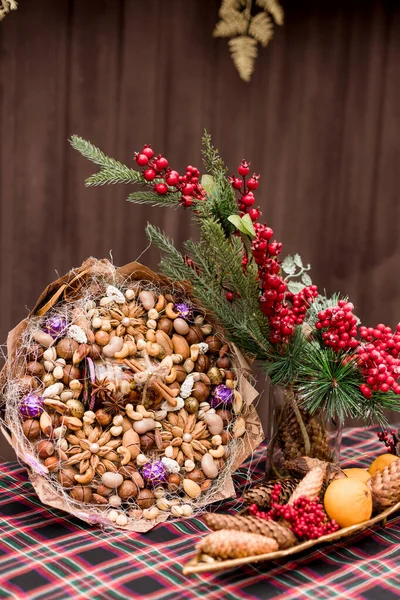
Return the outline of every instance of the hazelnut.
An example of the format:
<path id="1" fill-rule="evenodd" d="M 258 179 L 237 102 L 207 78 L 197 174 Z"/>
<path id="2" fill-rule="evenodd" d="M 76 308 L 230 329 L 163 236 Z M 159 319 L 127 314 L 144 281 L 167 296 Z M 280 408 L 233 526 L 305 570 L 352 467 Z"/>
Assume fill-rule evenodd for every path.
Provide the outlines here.
<path id="1" fill-rule="evenodd" d="M 223 345 L 220 339 L 216 336 L 208 336 L 204 341 L 208 344 L 210 353 L 215 354 L 219 353 L 219 352 Z"/>
<path id="2" fill-rule="evenodd" d="M 195 364 L 195 371 L 198 372 L 203 372 L 203 373 L 207 372 L 210 366 L 210 360 L 208 356 L 206 355 L 200 355 L 197 360 Z"/>
<path id="3" fill-rule="evenodd" d="M 92 491 L 89 487 L 81 486 L 75 486 L 69 493 L 71 498 L 77 501 L 86 503 L 90 503 L 92 500 Z"/>
<path id="4" fill-rule="evenodd" d="M 171 335 L 173 329 L 173 325 L 172 321 L 168 318 L 167 317 L 163 317 L 159 319 L 157 328 L 165 333 L 169 336 Z"/>
<path id="5" fill-rule="evenodd" d="M 136 484 L 132 481 L 130 480 L 126 480 L 119 486 L 118 490 L 118 494 L 119 496 L 122 500 L 126 500 L 130 498 L 134 498 L 137 496 L 138 492 L 138 488 Z"/>
<path id="6" fill-rule="evenodd" d="M 155 501 L 155 499 L 154 495 L 152 491 L 146 488 L 145 488 L 141 490 L 140 491 L 136 500 L 138 504 L 141 509 L 145 509 L 149 508 L 154 505 Z"/>
<path id="7" fill-rule="evenodd" d="M 56 347 L 57 355 L 62 358 L 68 360 L 72 359 L 74 352 L 78 349 L 79 345 L 76 341 L 70 338 L 62 338 L 58 343 Z"/>
<path id="8" fill-rule="evenodd" d="M 148 433 L 146 433 L 140 437 L 140 447 L 143 452 L 146 452 L 151 450 L 154 446 L 155 442 L 155 438 L 154 434 Z"/>
<path id="9" fill-rule="evenodd" d="M 103 484 L 100 484 L 97 488 L 97 494 L 99 494 L 101 496 L 106 497 L 110 495 L 113 491 L 112 489 L 108 487 Z"/>
<path id="10" fill-rule="evenodd" d="M 44 351 L 43 347 L 40 345 L 35 343 L 31 343 L 28 347 L 26 351 L 26 360 L 29 361 L 40 361 L 43 355 Z"/>
<path id="11" fill-rule="evenodd" d="M 179 487 L 181 482 L 180 478 L 178 474 L 170 474 L 168 478 L 168 490 L 172 492 L 176 492 Z"/>
<path id="12" fill-rule="evenodd" d="M 192 327 L 191 325 L 189 332 L 185 337 L 189 345 L 196 344 L 202 342 L 204 338 L 203 333 L 198 325 L 194 325 Z"/>
<path id="13" fill-rule="evenodd" d="M 223 357 L 219 357 L 216 362 L 217 367 L 223 369 L 229 369 L 230 365 L 231 367 L 231 362 L 229 358 L 225 356 Z"/>
<path id="14" fill-rule="evenodd" d="M 37 439 L 40 433 L 40 426 L 39 421 L 38 421 L 34 419 L 28 419 L 23 422 L 23 431 L 26 438 L 31 441 Z"/>
<path id="15" fill-rule="evenodd" d="M 75 366 L 68 364 L 63 368 L 63 376 L 61 380 L 65 385 L 69 385 L 70 382 L 75 379 L 79 380 L 81 374 L 79 369 Z"/>
<path id="16" fill-rule="evenodd" d="M 206 401 L 210 394 L 210 387 L 200 381 L 201 382 L 195 382 L 195 383 L 192 390 L 192 396 L 198 400 L 199 402 L 203 402 Z"/>
<path id="17" fill-rule="evenodd" d="M 234 372 L 230 370 L 226 370 L 225 373 L 225 379 L 228 380 L 235 380 L 235 376 Z"/>
<path id="18" fill-rule="evenodd" d="M 75 486 L 76 485 L 76 481 L 74 478 L 76 471 L 73 469 L 69 467 L 70 468 L 64 468 L 58 472 L 58 480 L 62 487 L 66 488 L 70 488 Z"/>
<path id="19" fill-rule="evenodd" d="M 98 330 L 95 335 L 95 339 L 96 343 L 100 346 L 105 346 L 109 344 L 110 338 L 109 334 L 105 331 L 101 330 Z"/>
<path id="20" fill-rule="evenodd" d="M 231 434 L 226 430 L 223 430 L 220 434 L 222 442 L 222 445 L 226 446 L 232 438 Z"/>
<path id="21" fill-rule="evenodd" d="M 44 465 L 48 468 L 49 472 L 52 472 L 57 470 L 59 466 L 59 461 L 57 457 L 53 456 L 51 456 L 44 461 Z"/>
<path id="22" fill-rule="evenodd" d="M 28 374 L 37 377 L 42 377 L 44 374 L 44 367 L 39 362 L 35 361 L 30 361 L 27 365 L 26 369 Z"/>
<path id="23" fill-rule="evenodd" d="M 227 427 L 230 422 L 232 419 L 232 413 L 229 411 L 225 409 L 220 409 L 216 411 L 216 414 L 220 416 L 222 418 L 224 427 Z"/>
<path id="24" fill-rule="evenodd" d="M 197 468 L 195 468 L 195 469 L 185 475 L 186 478 L 191 480 L 199 484 L 200 484 L 205 480 L 205 476 L 202 470 Z"/>
<path id="25" fill-rule="evenodd" d="M 38 441 L 37 448 L 38 456 L 43 460 L 54 454 L 55 449 L 53 443 L 52 443 L 47 440 L 43 440 L 39 442 Z"/>
<path id="26" fill-rule="evenodd" d="M 95 414 L 98 422 L 101 426 L 106 426 L 111 423 L 112 419 L 112 416 L 108 413 L 103 410 L 104 409 L 98 409 Z"/>

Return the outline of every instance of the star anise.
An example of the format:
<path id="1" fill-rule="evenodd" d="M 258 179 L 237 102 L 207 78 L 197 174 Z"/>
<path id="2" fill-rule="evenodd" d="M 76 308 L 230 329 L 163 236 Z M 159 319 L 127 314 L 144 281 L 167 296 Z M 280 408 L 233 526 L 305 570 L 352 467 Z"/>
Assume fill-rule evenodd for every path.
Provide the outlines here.
<path id="1" fill-rule="evenodd" d="M 128 401 L 129 400 L 119 392 L 115 392 L 113 393 L 109 393 L 108 397 L 103 401 L 102 407 L 105 412 L 113 416 L 125 413 L 125 407 Z"/>
<path id="2" fill-rule="evenodd" d="M 110 396 L 112 392 L 110 388 L 110 382 L 108 378 L 104 377 L 103 379 L 99 379 L 96 377 L 94 382 L 91 387 L 91 396 L 95 398 L 97 404 L 104 404 Z"/>

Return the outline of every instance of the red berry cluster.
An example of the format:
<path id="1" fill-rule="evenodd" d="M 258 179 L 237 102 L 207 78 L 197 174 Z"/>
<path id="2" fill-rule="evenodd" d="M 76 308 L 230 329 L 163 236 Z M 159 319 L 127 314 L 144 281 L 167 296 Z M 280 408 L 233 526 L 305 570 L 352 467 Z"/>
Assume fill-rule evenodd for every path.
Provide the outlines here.
<path id="1" fill-rule="evenodd" d="M 357 334 L 357 320 L 353 313 L 354 305 L 341 299 L 336 306 L 327 308 L 318 314 L 318 319 L 315 326 L 318 330 L 323 330 L 322 336 L 325 346 L 333 348 L 336 351 L 343 350 L 345 351 L 355 349 L 360 343 L 354 338 Z"/>
<path id="2" fill-rule="evenodd" d="M 360 336 L 366 341 L 360 345 L 358 352 L 359 362 L 363 374 L 366 379 L 366 383 L 360 385 L 360 390 L 365 398 L 369 399 L 374 391 L 388 392 L 391 388 L 396 394 L 400 394 L 400 386 L 397 382 L 400 372 L 400 359 L 398 358 L 400 353 L 400 324 L 398 324 L 395 332 L 393 333 L 392 329 L 382 324 L 378 324 L 375 329 L 372 328 L 360 327 Z"/>
<path id="3" fill-rule="evenodd" d="M 260 511 L 255 503 L 249 507 L 249 511 L 251 515 L 264 519 L 271 519 L 277 521 L 282 518 L 288 523 L 290 528 L 299 540 L 304 540 L 317 539 L 338 530 L 340 526 L 333 520 L 329 520 L 324 510 L 323 506 L 319 500 L 311 500 L 305 496 L 301 496 L 292 505 L 286 504 L 283 505 L 276 502 L 271 503 L 271 508 L 268 512 Z"/>
<path id="4" fill-rule="evenodd" d="M 282 243 L 272 239 L 274 234 L 273 230 L 266 225 L 257 222 L 261 214 L 258 208 L 254 208 L 255 201 L 254 192 L 259 186 L 259 175 L 253 174 L 250 178 L 246 179 L 250 171 L 250 164 L 243 159 L 238 168 L 238 173 L 241 177 L 233 176 L 229 178 L 233 188 L 239 192 L 241 196 L 238 201 L 239 209 L 243 214 L 248 213 L 254 223 L 256 235 L 252 242 L 252 253 L 254 260 L 258 266 L 258 273 L 262 289 L 260 300 L 262 311 L 269 318 L 270 332 L 270 341 L 275 344 L 287 341 L 288 337 L 292 335 L 296 326 L 303 323 L 307 310 L 318 294 L 317 287 L 313 285 L 306 287 L 298 294 L 292 294 L 287 291 L 287 285 L 280 275 L 281 269 L 278 257 L 282 250 Z M 249 258 L 245 255 L 242 260 L 242 265 L 245 270 Z"/>
<path id="5" fill-rule="evenodd" d="M 383 442 L 388 449 L 390 453 L 397 455 L 396 449 L 400 442 L 400 430 L 397 431 L 393 430 L 389 431 L 385 430 L 381 430 L 383 431 L 379 431 L 377 435 L 380 442 Z"/>
<path id="6" fill-rule="evenodd" d="M 179 191 L 182 195 L 181 205 L 186 208 L 192 206 L 194 198 L 202 200 L 205 196 L 205 192 L 199 184 L 200 173 L 198 169 L 190 165 L 186 167 L 186 173 L 182 176 L 176 171 L 171 169 L 167 159 L 160 154 L 156 155 L 150 145 L 145 145 L 140 153 L 135 153 L 134 157 L 138 165 L 143 167 L 142 173 L 145 180 L 149 183 L 157 179 L 153 186 L 156 193 L 163 195 L 168 194 L 169 188 L 174 188 L 173 191 Z"/>

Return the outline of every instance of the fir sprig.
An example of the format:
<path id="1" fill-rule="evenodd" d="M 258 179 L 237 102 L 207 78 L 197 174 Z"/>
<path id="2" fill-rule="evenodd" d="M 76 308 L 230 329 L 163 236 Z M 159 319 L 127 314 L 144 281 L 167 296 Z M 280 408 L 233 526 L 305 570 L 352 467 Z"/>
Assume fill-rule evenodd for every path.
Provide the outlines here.
<path id="1" fill-rule="evenodd" d="M 214 177 L 221 174 L 224 175 L 227 171 L 227 169 L 223 162 L 218 150 L 213 146 L 212 141 L 211 135 L 205 129 L 202 139 L 202 154 L 203 162 L 206 172 Z"/>
<path id="2" fill-rule="evenodd" d="M 122 183 L 129 184 L 143 182 L 143 177 L 141 173 L 108 156 L 97 147 L 91 143 L 76 135 L 72 135 L 70 142 L 72 147 L 83 155 L 87 159 L 100 166 L 100 171 L 89 177 L 85 182 L 86 186 L 95 186 L 109 184 L 115 184 Z"/>
<path id="3" fill-rule="evenodd" d="M 151 205 L 157 207 L 179 207 L 180 194 L 175 192 L 170 192 L 164 195 L 160 195 L 155 192 L 143 190 L 135 192 L 128 195 L 127 200 L 130 202 L 137 204 L 146 204 Z"/>

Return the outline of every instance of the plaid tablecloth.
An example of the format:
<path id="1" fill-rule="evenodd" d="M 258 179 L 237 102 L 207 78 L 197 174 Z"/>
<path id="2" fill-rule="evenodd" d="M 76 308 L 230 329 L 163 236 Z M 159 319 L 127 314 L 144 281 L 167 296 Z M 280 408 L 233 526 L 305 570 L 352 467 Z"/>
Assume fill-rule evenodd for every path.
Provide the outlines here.
<path id="1" fill-rule="evenodd" d="M 208 530 L 200 517 L 160 526 L 146 534 L 126 534 L 122 532 L 103 532 L 59 511 L 47 508 L 40 503 L 27 479 L 25 469 L 16 463 L 0 464 L 0 598 L 47 600 L 79 600 L 87 598 L 93 600 L 124 600 L 128 598 L 145 598 L 149 600 L 185 600 L 198 598 L 236 600 L 283 598 L 294 600 L 305 598 L 316 600 L 335 598 L 375 600 L 394 600 L 400 598 L 400 514 L 390 518 L 385 529 L 378 527 L 331 546 L 320 546 L 314 551 L 296 555 L 293 559 L 244 567 L 221 574 L 183 576 L 181 566 L 194 554 L 194 545 Z M 363 454 L 376 454 L 384 451 L 373 430 L 353 429 L 345 433 L 342 457 L 347 460 Z M 263 446 L 235 476 L 238 495 L 249 480 L 261 477 L 263 472 Z M 232 500 L 221 504 L 216 510 L 240 509 L 240 502 Z"/>

